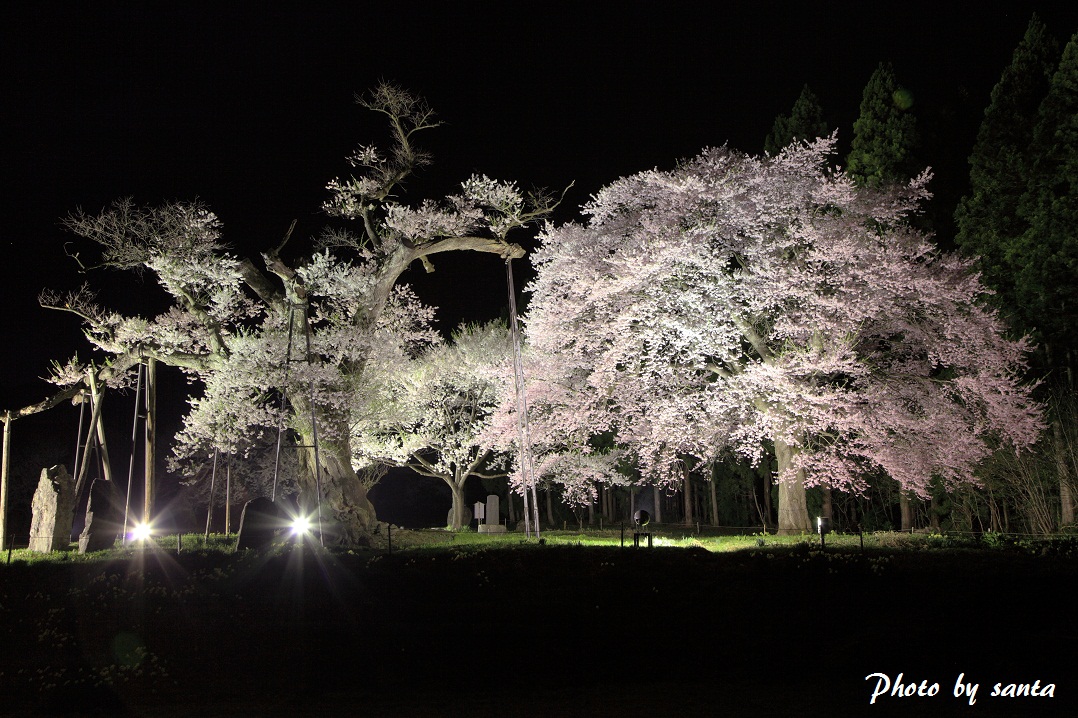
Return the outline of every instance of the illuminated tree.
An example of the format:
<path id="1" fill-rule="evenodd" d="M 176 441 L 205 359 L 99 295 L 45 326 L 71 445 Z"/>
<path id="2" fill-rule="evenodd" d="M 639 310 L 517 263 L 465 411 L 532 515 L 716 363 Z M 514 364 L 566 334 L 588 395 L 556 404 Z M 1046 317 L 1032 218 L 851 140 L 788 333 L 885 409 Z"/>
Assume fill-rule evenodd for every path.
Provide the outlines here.
<path id="1" fill-rule="evenodd" d="M 493 447 L 483 438 L 493 410 L 507 391 L 507 370 L 510 365 L 508 332 L 503 325 L 491 324 L 484 326 L 465 326 L 455 332 L 452 343 L 432 346 L 413 360 L 383 367 L 377 373 L 377 400 L 363 402 L 352 419 L 352 448 L 357 466 L 369 462 L 409 468 L 419 474 L 444 481 L 452 492 L 452 508 L 449 527 L 458 531 L 464 524 L 465 509 L 464 488 L 469 477 L 494 478 L 507 476 L 499 467 Z"/>
<path id="2" fill-rule="evenodd" d="M 860 189 L 846 175 L 826 170 L 833 138 L 758 159 L 726 149 L 710 149 L 672 171 L 649 171 L 609 184 L 587 205 L 588 223 L 546 228 L 533 259 L 538 269 L 526 323 L 530 348 L 529 391 L 533 438 L 541 451 L 589 456 L 588 438 L 609 431 L 649 481 L 674 482 L 683 455 L 710 462 L 729 450 L 756 460 L 773 445 L 778 467 L 780 531 L 809 531 L 804 488 L 815 484 L 860 493 L 873 472 L 889 474 L 905 489 L 925 497 L 934 476 L 948 485 L 977 482 L 972 471 L 997 438 L 1023 448 L 1035 440 L 1041 428 L 1040 410 L 1019 380 L 1027 346 L 1007 339 L 995 312 L 981 303 L 986 292 L 964 259 L 938 251 L 927 236 L 904 222 L 926 196 L 927 173 L 905 185 Z M 572 484 L 592 480 L 565 473 L 559 479 Z"/>
<path id="3" fill-rule="evenodd" d="M 393 199 L 404 181 L 429 160 L 414 144 L 416 134 L 438 125 L 428 104 L 396 87 L 382 84 L 358 102 L 388 119 L 393 141 L 387 151 L 364 145 L 349 159 L 357 174 L 329 182 L 328 214 L 359 222 L 359 232 L 327 231 L 313 254 L 296 262 L 282 258 L 283 242 L 262 254 L 262 266 L 230 252 L 221 240 L 221 224 L 209 210 L 197 204 L 179 203 L 143 209 L 126 200 L 95 216 L 77 212 L 66 226 L 101 249 L 94 266 L 150 273 L 173 301 L 170 309 L 155 317 L 126 316 L 99 306 L 87 287 L 67 295 L 44 293 L 42 304 L 79 314 L 91 344 L 112 357 L 111 376 L 146 356 L 185 370 L 205 387 L 201 396 L 193 398 L 178 445 L 182 454 L 222 447 L 237 451 L 266 431 L 275 431 L 281 418 L 305 448 L 319 446 L 320 471 L 315 472 L 314 449 L 304 448 L 300 484 L 308 506 L 313 506 L 318 485 L 328 534 L 343 544 L 363 542 L 377 519 L 354 467 L 349 422 L 356 407 L 367 399 L 368 365 L 383 366 L 415 355 L 437 338 L 429 325 L 434 309 L 421 305 L 409 288 L 396 285 L 401 274 L 417 259 L 430 271 L 432 256 L 445 251 L 468 250 L 522 258 L 523 249 L 507 241 L 507 233 L 548 212 L 553 203 L 545 196 L 524 197 L 513 184 L 475 176 L 463 183 L 461 194 L 409 207 Z M 57 382 L 71 387 L 82 378 L 84 369 L 73 363 L 58 373 Z M 312 333 L 311 361 L 284 362 L 291 335 L 294 358 L 304 358 L 308 316 Z M 281 392 L 287 395 L 282 417 Z"/>

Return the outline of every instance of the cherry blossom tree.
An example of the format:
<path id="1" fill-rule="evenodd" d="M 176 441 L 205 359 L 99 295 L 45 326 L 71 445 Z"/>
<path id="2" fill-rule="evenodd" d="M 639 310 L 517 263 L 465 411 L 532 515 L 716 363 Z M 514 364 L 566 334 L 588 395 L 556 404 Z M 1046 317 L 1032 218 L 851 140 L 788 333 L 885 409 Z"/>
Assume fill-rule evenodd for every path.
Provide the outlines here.
<path id="1" fill-rule="evenodd" d="M 726 148 L 709 149 L 669 171 L 653 170 L 615 181 L 586 204 L 587 223 L 545 228 L 533 260 L 537 268 L 526 324 L 529 347 L 529 403 L 535 448 L 551 459 L 567 452 L 587 457 L 589 438 L 608 431 L 651 482 L 676 482 L 680 456 L 714 462 L 727 450 L 755 460 L 773 450 L 778 466 L 780 531 L 811 531 L 804 487 L 820 485 L 854 493 L 866 490 L 866 476 L 885 474 L 913 493 L 926 497 L 933 476 L 950 486 L 977 481 L 972 470 L 998 439 L 1018 450 L 1033 443 L 1042 427 L 1041 410 L 1020 380 L 1028 347 L 1024 341 L 1008 341 L 999 318 L 983 301 L 987 292 L 966 260 L 938 250 L 927 236 L 904 221 L 926 197 L 927 171 L 904 187 L 857 188 L 844 173 L 827 169 L 835 138 L 793 144 L 773 157 L 751 157 Z M 558 478 L 586 489 L 580 478 L 563 472 Z"/>
<path id="2" fill-rule="evenodd" d="M 493 323 L 482 326 L 463 326 L 455 333 L 451 344 L 434 344 L 416 358 L 403 364 L 384 365 L 376 372 L 378 397 L 356 407 L 352 424 L 352 448 L 357 466 L 368 462 L 409 468 L 419 474 L 444 481 L 451 489 L 452 499 L 449 527 L 458 531 L 465 523 L 464 485 L 470 477 L 497 478 L 506 476 L 503 459 L 483 437 L 493 411 L 508 392 L 509 336 L 504 325 Z"/>
<path id="3" fill-rule="evenodd" d="M 460 194 L 410 207 L 394 199 L 402 183 L 430 159 L 414 145 L 417 133 L 438 125 L 427 103 L 396 87 L 383 84 L 358 100 L 363 107 L 386 116 L 392 137 L 388 150 L 364 145 L 350 158 L 355 174 L 329 182 L 328 214 L 357 222 L 359 231 L 330 230 L 317 242 L 314 254 L 289 262 L 282 255 L 286 240 L 262 254 L 262 264 L 233 253 L 222 241 L 220 220 L 207 208 L 197 203 L 174 203 L 146 209 L 124 199 L 96 216 L 79 212 L 68 218 L 67 227 L 96 246 L 100 253 L 93 262 L 74 255 L 85 270 L 104 267 L 151 274 L 172 300 L 170 308 L 156 317 L 125 315 L 99 305 L 88 286 L 71 293 L 45 292 L 41 304 L 78 314 L 90 343 L 110 358 L 102 375 L 113 382 L 144 356 L 186 370 L 204 389 L 194 398 L 177 446 L 182 455 L 214 448 L 237 452 L 283 422 L 303 448 L 300 486 L 308 507 L 320 502 L 328 536 L 343 544 L 364 543 L 377 518 L 354 467 L 349 424 L 353 411 L 374 393 L 367 386 L 369 365 L 382 367 L 413 356 L 437 339 L 429 324 L 435 309 L 422 305 L 407 287 L 398 285 L 399 276 L 416 260 L 432 271 L 431 258 L 441 252 L 463 250 L 493 253 L 507 259 L 525 255 L 506 235 L 550 211 L 555 202 L 545 195 L 524 196 L 514 184 L 476 175 L 464 182 Z M 73 362 L 57 371 L 56 381 L 68 392 L 85 377 L 87 367 Z M 285 362 L 291 342 L 293 358 L 310 360 Z M 310 355 L 306 347 L 307 326 L 311 328 Z"/>

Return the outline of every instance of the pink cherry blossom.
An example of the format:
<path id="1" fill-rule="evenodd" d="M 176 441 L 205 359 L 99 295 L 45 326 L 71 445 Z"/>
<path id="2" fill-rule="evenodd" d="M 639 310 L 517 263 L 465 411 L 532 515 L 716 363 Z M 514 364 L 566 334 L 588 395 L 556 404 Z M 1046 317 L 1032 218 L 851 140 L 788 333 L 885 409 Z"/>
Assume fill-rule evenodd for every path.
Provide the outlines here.
<path id="1" fill-rule="evenodd" d="M 780 500 L 803 502 L 804 486 L 820 485 L 858 493 L 881 471 L 921 497 L 935 475 L 949 486 L 977 482 L 972 469 L 987 455 L 991 441 L 1003 439 L 1019 450 L 1035 441 L 1042 427 L 1041 410 L 1021 380 L 1028 344 L 1007 339 L 1002 321 L 983 301 L 987 293 L 967 261 L 936 249 L 929 236 L 905 222 L 927 196 L 927 171 L 904 187 L 881 191 L 857 189 L 842 172 L 827 168 L 835 137 L 791 146 L 774 157 L 751 157 L 726 148 L 709 149 L 669 171 L 652 170 L 618 180 L 597 193 L 584 208 L 588 223 L 546 228 L 533 259 L 538 271 L 526 320 L 532 436 L 545 465 L 574 497 L 586 496 L 597 471 L 555 471 L 563 456 L 594 454 L 588 439 L 610 431 L 647 481 L 674 480 L 680 455 L 712 462 L 728 451 L 754 459 L 779 444 Z M 808 530 L 808 518 L 803 509 L 779 529 Z M 491 424 L 509 436 L 511 408 Z M 605 476 L 616 477 L 610 460 Z"/>

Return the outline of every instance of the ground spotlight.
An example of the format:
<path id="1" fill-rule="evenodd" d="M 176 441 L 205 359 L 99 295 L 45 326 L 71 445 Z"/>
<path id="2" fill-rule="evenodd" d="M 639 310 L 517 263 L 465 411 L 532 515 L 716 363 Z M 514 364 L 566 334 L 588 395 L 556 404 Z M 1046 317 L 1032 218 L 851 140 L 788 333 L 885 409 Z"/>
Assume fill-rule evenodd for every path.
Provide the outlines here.
<path id="1" fill-rule="evenodd" d="M 832 529 L 831 517 L 822 517 L 817 517 L 816 524 L 817 522 L 817 532 L 819 533 L 821 541 L 821 548 L 825 548 L 825 538 L 826 534 L 830 533 Z"/>
<path id="2" fill-rule="evenodd" d="M 301 516 L 293 520 L 290 526 L 290 531 L 293 536 L 302 537 L 308 535 L 311 531 L 311 523 L 308 517 Z"/>
<path id="3" fill-rule="evenodd" d="M 142 542 L 150 538 L 152 534 L 152 528 L 150 524 L 146 523 L 136 523 L 131 530 L 131 540 L 138 542 Z"/>
<path id="4" fill-rule="evenodd" d="M 649 511 L 644 510 L 638 510 L 633 514 L 633 519 L 636 526 L 633 537 L 634 543 L 634 547 L 639 547 L 641 538 L 646 538 L 648 547 L 652 547 L 652 534 L 645 529 L 651 518 Z"/>

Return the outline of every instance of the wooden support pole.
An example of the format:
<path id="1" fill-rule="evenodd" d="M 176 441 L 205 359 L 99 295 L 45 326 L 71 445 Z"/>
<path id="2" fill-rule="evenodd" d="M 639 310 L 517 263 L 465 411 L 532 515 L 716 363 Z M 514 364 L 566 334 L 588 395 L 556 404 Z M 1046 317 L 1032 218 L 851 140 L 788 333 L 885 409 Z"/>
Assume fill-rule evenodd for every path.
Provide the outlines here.
<path id="1" fill-rule="evenodd" d="M 11 434 L 12 412 L 9 410 L 5 412 L 2 457 L 0 461 L 0 551 L 4 550 L 7 539 L 7 512 L 9 476 L 10 438 Z"/>
<path id="2" fill-rule="evenodd" d="M 103 478 L 108 481 L 112 481 L 113 479 L 105 435 L 101 408 L 103 401 L 103 395 L 98 384 L 96 374 L 91 370 L 88 376 L 92 395 L 93 404 L 97 416 L 96 425 L 96 429 L 98 445 L 102 467 Z"/>
<path id="3" fill-rule="evenodd" d="M 96 389 L 91 388 L 91 393 L 89 397 L 83 396 L 82 402 L 89 400 L 91 404 L 91 416 L 84 443 L 82 457 L 76 476 L 75 493 L 77 506 L 84 487 L 89 465 L 89 459 L 92 447 L 96 446 L 96 433 L 101 411 L 101 403 Z M 87 380 L 88 386 L 92 381 L 92 373 Z"/>
<path id="4" fill-rule="evenodd" d="M 131 446 L 127 479 L 123 529 L 124 533 L 123 542 L 126 543 L 127 529 L 129 522 L 130 505 L 134 474 L 135 460 L 138 436 L 138 423 L 142 402 L 144 374 L 144 366 L 140 364 L 138 368 L 131 435 Z"/>
<path id="5" fill-rule="evenodd" d="M 230 446 L 230 452 L 228 455 L 226 466 L 226 479 L 225 502 L 225 536 L 229 535 L 231 531 L 230 520 L 231 488 L 231 471 L 232 455 Z"/>
<path id="6" fill-rule="evenodd" d="M 156 433 L 156 423 L 155 419 L 156 409 L 156 359 L 148 358 L 146 366 L 145 411 L 144 428 L 145 486 L 142 520 L 145 525 L 149 525 L 152 520 L 156 489 L 155 473 L 156 455 L 155 447 Z"/>

